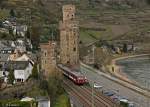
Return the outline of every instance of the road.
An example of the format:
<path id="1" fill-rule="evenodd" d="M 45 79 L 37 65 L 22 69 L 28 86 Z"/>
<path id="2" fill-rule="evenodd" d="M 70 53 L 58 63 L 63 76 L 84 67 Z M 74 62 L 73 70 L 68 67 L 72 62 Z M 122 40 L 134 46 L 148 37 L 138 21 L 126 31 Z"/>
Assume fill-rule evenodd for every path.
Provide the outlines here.
<path id="1" fill-rule="evenodd" d="M 148 98 L 141 94 L 128 88 L 105 77 L 99 73 L 100 71 L 98 72 L 93 70 L 89 70 L 89 69 L 82 66 L 81 67 L 81 72 L 91 81 L 95 82 L 99 85 L 103 86 L 103 89 L 101 90 L 106 91 L 112 90 L 116 92 L 116 94 L 124 97 L 135 103 L 136 107 L 150 107 L 150 98 Z"/>

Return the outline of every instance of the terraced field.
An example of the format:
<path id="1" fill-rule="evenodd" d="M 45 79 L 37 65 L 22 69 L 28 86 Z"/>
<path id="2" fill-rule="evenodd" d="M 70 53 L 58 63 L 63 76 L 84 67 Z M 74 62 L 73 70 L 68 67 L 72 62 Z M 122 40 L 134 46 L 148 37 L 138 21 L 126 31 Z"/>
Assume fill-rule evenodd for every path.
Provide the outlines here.
<path id="1" fill-rule="evenodd" d="M 150 10 L 149 6 L 145 5 L 143 1 L 139 3 L 137 1 L 139 0 L 130 0 L 129 4 L 128 5 L 124 2 L 119 2 L 121 4 L 117 5 L 116 5 L 119 0 L 115 0 L 114 4 L 111 1 L 107 3 L 102 0 L 22 0 L 3 0 L 6 7 L 11 9 L 12 8 L 16 9 L 18 14 L 19 13 L 22 17 L 18 19 L 22 21 L 24 20 L 25 22 L 25 18 L 32 18 L 31 22 L 41 25 L 47 25 L 54 24 L 58 25 L 59 20 L 61 20 L 62 13 L 61 9 L 62 5 L 71 3 L 76 5 L 77 11 L 77 18 L 80 22 L 80 39 L 83 43 L 87 44 L 92 42 L 98 39 L 112 40 L 117 39 L 128 39 L 135 40 L 135 41 L 139 40 L 139 36 L 143 41 L 149 41 L 150 39 L 150 32 L 149 34 L 150 26 Z M 42 35 L 46 35 L 46 39 L 48 34 L 49 36 L 50 34 L 51 33 L 47 34 L 48 30 L 46 30 L 46 34 L 44 29 Z M 27 9 L 30 9 L 30 12 L 27 12 Z M 133 6 L 131 4 L 132 2 Z M 39 22 L 41 23 L 36 23 Z"/>

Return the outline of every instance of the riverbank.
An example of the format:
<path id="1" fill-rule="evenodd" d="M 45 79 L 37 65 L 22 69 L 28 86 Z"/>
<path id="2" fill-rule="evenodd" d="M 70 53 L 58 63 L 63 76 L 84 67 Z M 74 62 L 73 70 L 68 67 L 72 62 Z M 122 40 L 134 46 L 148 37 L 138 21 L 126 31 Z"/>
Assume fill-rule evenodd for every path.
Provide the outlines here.
<path id="1" fill-rule="evenodd" d="M 119 92 L 120 94 L 124 94 L 121 96 L 127 96 L 128 94 L 128 98 L 131 99 L 132 99 L 132 101 L 136 100 L 135 98 L 135 96 L 138 96 L 135 94 L 140 94 L 140 98 L 142 94 L 143 97 L 144 95 L 146 99 L 149 98 L 150 98 L 150 91 L 142 88 L 133 84 L 131 84 L 121 79 L 115 77 L 109 74 L 102 72 L 99 70 L 95 69 L 92 67 L 81 62 L 80 64 L 81 64 L 82 71 L 86 71 L 95 72 L 96 74 L 94 80 L 94 82 L 96 78 L 96 82 L 105 87 L 103 87 L 103 90 L 106 86 L 108 90 L 109 89 L 119 89 Z M 87 73 L 83 72 L 88 78 L 88 79 L 92 80 L 93 76 L 91 76 L 91 73 L 86 75 L 86 74 Z M 96 77 L 99 75 L 101 77 Z M 114 88 L 109 88 L 112 86 Z M 112 84 L 113 81 L 113 86 Z M 128 93 L 131 92 L 130 94 Z M 117 87 L 116 85 L 117 83 Z M 118 87 L 119 84 L 119 88 Z M 139 97 L 136 97 L 137 98 Z"/>
<path id="2" fill-rule="evenodd" d="M 117 61 L 129 58 L 133 58 L 138 57 L 146 56 L 150 55 L 150 54 L 140 54 L 138 55 L 124 56 L 116 58 L 115 58 L 112 60 L 110 66 L 109 64 L 109 69 L 110 73 L 118 78 L 130 83 L 133 84 L 137 85 L 137 82 L 128 78 L 128 75 L 122 71 L 122 67 L 116 64 Z"/>

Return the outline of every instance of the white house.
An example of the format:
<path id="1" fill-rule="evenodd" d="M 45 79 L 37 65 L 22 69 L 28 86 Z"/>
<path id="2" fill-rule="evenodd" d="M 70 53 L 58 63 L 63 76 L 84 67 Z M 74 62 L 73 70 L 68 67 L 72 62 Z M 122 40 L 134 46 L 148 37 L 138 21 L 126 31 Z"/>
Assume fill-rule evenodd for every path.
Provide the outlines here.
<path id="1" fill-rule="evenodd" d="M 23 56 L 18 57 L 14 57 L 10 56 L 8 59 L 8 63 L 7 67 L 8 65 L 7 69 L 8 68 L 11 66 L 13 66 L 14 72 L 14 74 L 16 82 L 23 82 L 27 80 L 28 78 L 32 73 L 33 66 L 34 64 L 33 60 L 32 60 L 25 54 L 21 55 Z"/>
<path id="2" fill-rule="evenodd" d="M 14 47 L 21 52 L 21 53 L 26 52 L 26 48 L 24 40 L 20 38 L 21 39 L 17 39 L 15 42 L 16 46 Z"/>
<path id="3" fill-rule="evenodd" d="M 25 82 L 32 73 L 33 65 L 31 62 L 27 61 L 15 61 L 19 64 L 16 64 L 15 68 L 14 66 L 14 73 L 15 81 L 18 82 Z"/>
<path id="4" fill-rule="evenodd" d="M 29 77 L 32 73 L 33 65 L 33 63 L 29 61 L 8 61 L 5 67 L 6 67 L 6 70 L 4 70 L 9 72 L 10 70 L 10 68 L 14 70 L 15 83 L 16 82 L 25 82 Z"/>
<path id="5" fill-rule="evenodd" d="M 27 25 L 16 25 L 18 26 L 13 26 L 13 34 L 16 35 L 16 34 L 20 36 L 24 37 L 27 30 Z"/>

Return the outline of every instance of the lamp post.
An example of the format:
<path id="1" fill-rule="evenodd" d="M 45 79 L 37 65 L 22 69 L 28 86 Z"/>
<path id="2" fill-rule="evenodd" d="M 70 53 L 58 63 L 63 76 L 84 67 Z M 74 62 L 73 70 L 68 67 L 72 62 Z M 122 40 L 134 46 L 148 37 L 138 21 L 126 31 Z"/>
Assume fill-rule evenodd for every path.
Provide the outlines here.
<path id="1" fill-rule="evenodd" d="M 93 63 L 95 63 L 95 50 L 96 48 L 93 44 L 92 48 L 93 54 Z"/>
<path id="2" fill-rule="evenodd" d="M 92 107 L 94 107 L 94 83 L 92 83 Z"/>
<path id="3" fill-rule="evenodd" d="M 149 83 L 146 79 L 145 81 L 145 85 L 146 89 L 149 89 Z M 149 100 L 150 100 L 147 96 L 147 100 L 146 104 L 147 102 L 147 107 L 149 106 Z"/>
<path id="4" fill-rule="evenodd" d="M 94 105 L 94 88 L 99 89 L 103 87 L 99 85 L 94 82 L 92 82 L 92 107 L 96 107 Z"/>
<path id="5" fill-rule="evenodd" d="M 149 106 L 149 102 L 150 98 L 148 96 L 147 98 L 147 107 Z M 147 88 L 149 91 L 149 81 L 147 81 Z"/>

